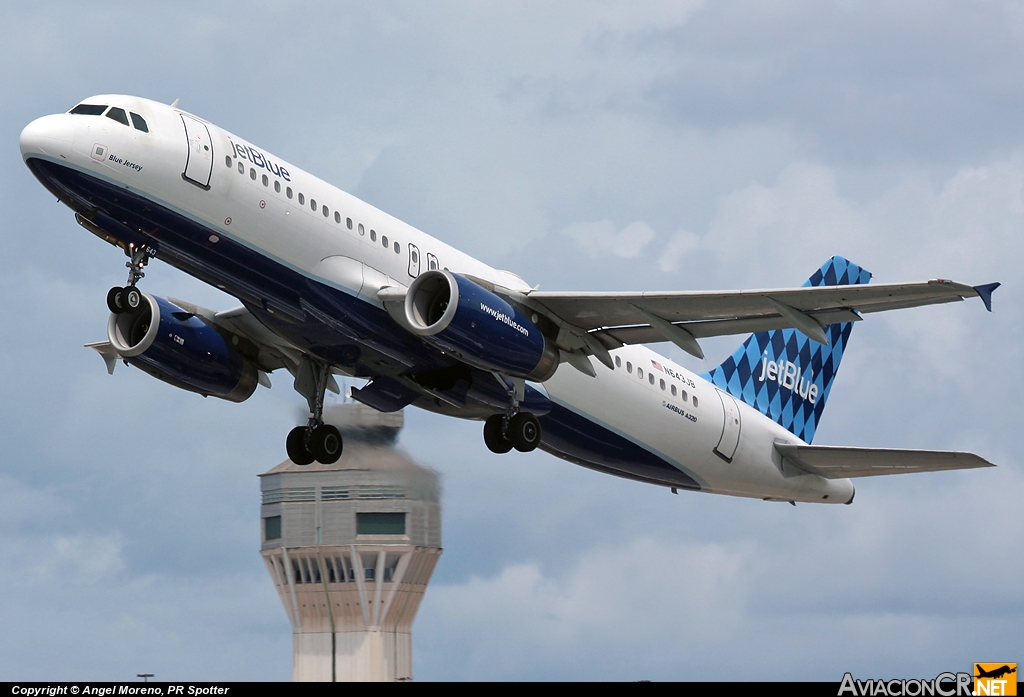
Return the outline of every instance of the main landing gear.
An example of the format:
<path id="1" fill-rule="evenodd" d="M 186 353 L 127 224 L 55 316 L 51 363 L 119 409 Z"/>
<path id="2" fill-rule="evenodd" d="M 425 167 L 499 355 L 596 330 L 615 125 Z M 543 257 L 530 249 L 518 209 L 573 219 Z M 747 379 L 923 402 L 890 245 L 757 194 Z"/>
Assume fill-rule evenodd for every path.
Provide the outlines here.
<path id="1" fill-rule="evenodd" d="M 510 404 L 507 413 L 491 415 L 485 422 L 483 432 L 485 444 L 492 452 L 500 454 L 506 453 L 514 448 L 521 452 L 530 452 L 539 445 L 541 438 L 541 427 L 538 420 L 532 413 L 519 411 L 519 405 L 525 394 L 525 384 L 521 379 L 513 380 L 495 372 L 495 376 L 508 390 Z"/>
<path id="2" fill-rule="evenodd" d="M 315 461 L 325 464 L 332 464 L 340 458 L 343 450 L 343 441 L 339 430 L 334 426 L 323 422 L 323 405 L 325 392 L 329 375 L 329 366 L 325 363 L 315 363 L 305 360 L 300 370 L 300 377 L 296 379 L 297 389 L 301 380 L 313 381 L 307 394 L 311 414 L 307 426 L 299 426 L 291 430 L 287 436 L 286 447 L 288 456 L 296 465 L 305 466 Z"/>
<path id="3" fill-rule="evenodd" d="M 152 256 L 151 251 L 146 245 L 137 247 L 131 243 L 125 252 L 132 258 L 126 263 L 129 273 L 126 287 L 114 287 L 109 290 L 107 296 L 107 305 L 112 314 L 118 314 L 135 311 L 142 305 L 143 299 L 142 293 L 136 286 L 137 282 L 145 276 L 144 269 Z"/>
<path id="4" fill-rule="evenodd" d="M 541 428 L 537 419 L 533 414 L 526 412 L 519 412 L 510 418 L 505 414 L 496 414 L 489 417 L 485 422 L 483 431 L 485 444 L 492 452 L 501 454 L 506 453 L 514 448 L 521 452 L 530 452 L 537 447 L 541 439 Z"/>

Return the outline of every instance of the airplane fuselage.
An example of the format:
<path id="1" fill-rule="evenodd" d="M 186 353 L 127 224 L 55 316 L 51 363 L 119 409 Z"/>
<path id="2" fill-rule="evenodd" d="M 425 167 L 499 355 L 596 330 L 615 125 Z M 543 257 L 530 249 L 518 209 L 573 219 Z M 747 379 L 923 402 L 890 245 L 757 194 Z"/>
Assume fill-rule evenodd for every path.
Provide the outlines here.
<path id="1" fill-rule="evenodd" d="M 457 362 L 395 323 L 377 296 L 382 287 L 406 287 L 425 270 L 444 269 L 525 293 L 530 285 L 514 274 L 492 268 L 232 134 L 176 108 L 133 97 L 110 95 L 91 98 L 88 103 L 116 105 L 145 119 L 146 131 L 100 115 L 63 114 L 44 117 L 27 126 L 20 142 L 26 163 L 44 185 L 77 213 L 83 226 L 117 244 L 150 245 L 158 258 L 240 299 L 260 322 L 292 345 L 360 378 L 446 370 Z M 595 362 L 595 378 L 562 364 L 551 379 L 531 387 L 547 396 L 552 409 L 539 417 L 544 430 L 540 447 L 569 461 L 613 474 L 678 488 L 786 501 L 849 503 L 855 491 L 849 479 L 827 479 L 787 465 L 774 446 L 776 442 L 803 443 L 785 428 L 691 372 L 643 346 L 626 346 L 612 351 L 614 370 Z M 502 396 L 486 386 L 474 386 L 465 407 L 427 396 L 414 401 L 417 406 L 465 418 L 481 418 L 494 411 Z"/>

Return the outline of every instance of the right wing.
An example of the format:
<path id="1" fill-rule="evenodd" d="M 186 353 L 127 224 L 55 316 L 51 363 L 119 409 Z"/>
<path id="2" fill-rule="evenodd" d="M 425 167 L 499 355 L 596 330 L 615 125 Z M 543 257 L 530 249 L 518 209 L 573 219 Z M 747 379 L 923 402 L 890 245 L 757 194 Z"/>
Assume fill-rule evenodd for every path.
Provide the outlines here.
<path id="1" fill-rule="evenodd" d="M 991 295 L 998 283 L 974 287 L 945 280 L 934 280 L 923 283 L 824 286 L 763 290 L 606 293 L 602 292 L 527 292 L 514 299 L 579 335 L 581 345 L 572 349 L 598 354 L 601 348 L 593 346 L 595 338 L 606 350 L 628 344 L 672 341 L 691 354 L 704 357 L 695 339 L 713 336 L 796 328 L 820 343 L 827 343 L 823 329 L 831 324 L 860 320 L 859 314 L 960 301 L 970 297 L 980 297 L 991 311 Z"/>

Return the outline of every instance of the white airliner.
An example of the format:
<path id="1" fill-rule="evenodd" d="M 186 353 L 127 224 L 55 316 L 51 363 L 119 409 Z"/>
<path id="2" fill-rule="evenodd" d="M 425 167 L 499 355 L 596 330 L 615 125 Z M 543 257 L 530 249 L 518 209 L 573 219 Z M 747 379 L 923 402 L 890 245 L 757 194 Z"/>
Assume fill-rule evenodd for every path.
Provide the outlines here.
<path id="1" fill-rule="evenodd" d="M 310 419 L 287 435 L 287 454 L 297 464 L 336 462 L 343 452 L 340 433 L 322 420 L 324 391 L 337 391 L 334 374 L 368 379 L 352 397 L 383 412 L 412 405 L 440 413 L 484 421 L 484 441 L 493 452 L 543 450 L 585 467 L 662 486 L 788 502 L 851 503 L 855 491 L 849 477 L 992 466 L 984 459 L 967 453 L 810 446 L 854 322 L 866 313 L 980 297 L 990 311 L 994 284 L 973 287 L 943 280 L 867 286 L 871 274 L 840 257 L 831 258 L 800 288 L 730 292 L 574 293 L 537 291 L 515 274 L 490 267 L 210 123 L 172 106 L 130 96 L 102 95 L 87 99 L 64 114 L 46 116 L 27 125 L 19 139 L 24 161 L 41 183 L 71 209 L 79 225 L 123 250 L 130 259 L 127 285 L 109 291 L 108 341 L 88 344 L 103 356 L 111 373 L 118 358 L 180 388 L 233 401 L 245 401 L 276 369 L 286 369 L 309 404 Z M 219 312 L 143 293 L 136 286 L 149 259 L 158 258 L 240 299 L 242 307 Z M 640 344 L 670 341 L 701 358 L 698 338 L 752 332 L 746 342 L 718 368 L 699 377 Z"/>

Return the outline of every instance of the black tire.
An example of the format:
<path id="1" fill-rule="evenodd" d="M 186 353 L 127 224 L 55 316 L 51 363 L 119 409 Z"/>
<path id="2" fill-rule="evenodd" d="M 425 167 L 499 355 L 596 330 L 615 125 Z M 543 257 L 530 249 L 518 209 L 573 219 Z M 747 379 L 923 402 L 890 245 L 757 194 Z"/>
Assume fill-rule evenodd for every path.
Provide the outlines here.
<path id="1" fill-rule="evenodd" d="M 289 459 L 297 465 L 302 466 L 309 465 L 314 461 L 315 457 L 305 445 L 306 426 L 300 426 L 291 430 L 288 435 L 286 441 L 286 448 Z"/>
<path id="2" fill-rule="evenodd" d="M 142 305 L 143 301 L 142 293 L 134 286 L 130 286 L 123 289 L 121 296 L 121 303 L 125 312 L 134 312 Z"/>
<path id="3" fill-rule="evenodd" d="M 337 462 L 343 452 L 343 441 L 339 430 L 332 425 L 324 424 L 315 429 L 310 440 L 310 450 L 317 461 L 325 465 Z"/>
<path id="4" fill-rule="evenodd" d="M 485 423 L 483 431 L 485 444 L 492 453 L 503 454 L 509 452 L 513 446 L 512 442 L 505 437 L 502 432 L 504 416 L 499 414 L 495 414 L 488 418 Z"/>
<path id="5" fill-rule="evenodd" d="M 535 449 L 539 445 L 541 438 L 541 428 L 537 419 L 533 414 L 522 412 L 510 419 L 507 431 L 507 435 L 515 449 L 521 452 L 529 452 Z"/>
<path id="6" fill-rule="evenodd" d="M 123 287 L 112 287 L 108 292 L 106 301 L 109 310 L 114 314 L 120 314 L 125 311 L 121 303 L 121 297 L 123 293 Z"/>

